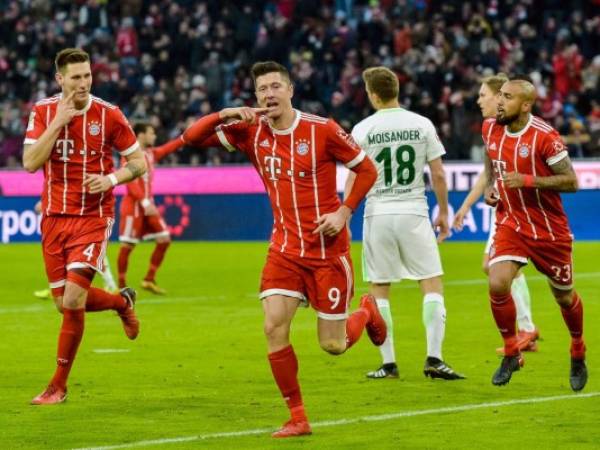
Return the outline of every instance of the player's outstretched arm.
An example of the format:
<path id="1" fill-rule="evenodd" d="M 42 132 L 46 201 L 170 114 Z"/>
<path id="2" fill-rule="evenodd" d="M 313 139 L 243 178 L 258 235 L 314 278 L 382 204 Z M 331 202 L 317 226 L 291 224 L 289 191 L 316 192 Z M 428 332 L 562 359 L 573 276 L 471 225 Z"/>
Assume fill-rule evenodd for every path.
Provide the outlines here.
<path id="1" fill-rule="evenodd" d="M 216 142 L 210 138 L 215 134 L 215 128 L 222 123 L 226 123 L 232 120 L 240 120 L 249 123 L 253 123 L 257 120 L 257 116 L 268 111 L 268 108 L 261 108 L 239 107 L 237 108 L 225 108 L 217 113 L 209 114 L 200 118 L 185 131 L 181 138 L 185 144 L 191 145 L 195 147 L 205 147 L 214 145 Z"/>
<path id="2" fill-rule="evenodd" d="M 478 177 L 475 183 L 467 196 L 460 207 L 455 214 L 452 227 L 458 231 L 462 231 L 465 216 L 473 205 L 484 193 L 485 188 L 486 184 L 486 175 L 483 171 Z"/>
<path id="3" fill-rule="evenodd" d="M 33 173 L 43 166 L 49 158 L 53 148 L 62 128 L 69 123 L 75 115 L 77 111 L 74 105 L 73 98 L 75 91 L 58 101 L 56 114 L 48 126 L 34 144 L 25 145 L 23 155 L 23 166 L 28 172 Z"/>
<path id="4" fill-rule="evenodd" d="M 428 162 L 431 174 L 432 187 L 438 204 L 438 214 L 433 223 L 434 228 L 438 233 L 437 241 L 440 243 L 444 241 L 449 235 L 448 214 L 448 192 L 444 168 L 443 168 L 441 157 L 432 160 Z"/>
<path id="5" fill-rule="evenodd" d="M 508 173 L 504 176 L 504 185 L 509 188 L 533 188 L 555 190 L 561 192 L 576 192 L 578 189 L 578 181 L 576 175 L 569 157 L 566 156 L 554 164 L 550 165 L 550 168 L 555 175 L 549 176 L 537 176 L 526 174 L 522 174 L 514 172 Z"/>
<path id="6" fill-rule="evenodd" d="M 144 174 L 147 169 L 146 162 L 142 150 L 138 148 L 131 154 L 125 156 L 126 162 L 120 169 L 108 175 L 90 174 L 87 175 L 82 185 L 87 186 L 89 192 L 93 194 L 105 192 L 117 185 L 128 182 Z"/>

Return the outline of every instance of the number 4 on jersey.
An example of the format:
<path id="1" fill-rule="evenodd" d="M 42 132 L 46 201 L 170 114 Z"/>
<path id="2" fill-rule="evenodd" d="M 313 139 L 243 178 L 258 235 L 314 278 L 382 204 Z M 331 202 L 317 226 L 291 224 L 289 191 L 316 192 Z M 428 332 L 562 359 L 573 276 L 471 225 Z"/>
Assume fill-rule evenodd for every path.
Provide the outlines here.
<path id="1" fill-rule="evenodd" d="M 87 257 L 87 261 L 89 261 L 92 259 L 95 246 L 95 243 L 91 243 L 83 252 L 83 254 Z"/>

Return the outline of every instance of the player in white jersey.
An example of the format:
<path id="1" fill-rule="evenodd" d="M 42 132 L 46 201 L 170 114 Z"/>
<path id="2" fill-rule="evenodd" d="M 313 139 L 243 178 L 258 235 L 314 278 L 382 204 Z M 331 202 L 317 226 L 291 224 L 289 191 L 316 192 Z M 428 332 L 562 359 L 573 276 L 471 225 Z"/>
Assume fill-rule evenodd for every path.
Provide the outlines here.
<path id="1" fill-rule="evenodd" d="M 445 151 L 430 120 L 400 107 L 398 100 L 399 87 L 396 75 L 386 67 L 373 67 L 364 71 L 363 75 L 369 100 L 377 112 L 357 124 L 351 135 L 374 162 L 378 171 L 378 178 L 367 195 L 364 217 L 363 240 L 363 278 L 370 283 L 370 292 L 376 299 L 381 314 L 386 321 L 388 333 L 384 344 L 380 346 L 383 364 L 379 369 L 367 374 L 369 378 L 397 378 L 398 374 L 393 343 L 393 326 L 389 302 L 390 284 L 405 279 L 418 280 L 423 296 L 423 320 L 427 337 L 427 355 L 424 370 L 426 376 L 451 380 L 465 378 L 443 362 L 442 353 L 446 315 L 441 277 L 443 273 L 438 246 L 449 234 L 447 188 L 441 157 Z M 433 225 L 439 232 L 437 242 L 429 217 L 429 211 L 425 194 L 424 171 L 425 163 L 430 167 L 433 187 L 439 206 L 439 213 Z M 350 174 L 346 183 L 346 193 L 350 190 L 355 178 Z"/>
<path id="2" fill-rule="evenodd" d="M 517 314 L 518 335 L 518 346 L 521 351 L 537 351 L 537 340 L 539 336 L 539 332 L 532 320 L 532 316 L 530 295 L 526 280 L 522 270 L 521 269 L 512 282 L 511 293 L 514 300 Z M 478 101 L 484 119 L 496 117 L 497 111 L 498 96 L 501 86 L 509 79 L 502 73 L 484 78 L 480 87 Z M 471 190 L 456 213 L 453 222 L 453 228 L 458 231 L 462 231 L 465 216 L 470 213 L 471 206 L 483 195 L 486 182 L 483 172 L 478 178 Z M 489 253 L 496 230 L 495 208 L 492 209 L 491 225 L 487 242 L 485 248 L 482 266 L 484 272 L 488 274 Z M 496 352 L 503 355 L 504 347 L 498 347 Z"/>

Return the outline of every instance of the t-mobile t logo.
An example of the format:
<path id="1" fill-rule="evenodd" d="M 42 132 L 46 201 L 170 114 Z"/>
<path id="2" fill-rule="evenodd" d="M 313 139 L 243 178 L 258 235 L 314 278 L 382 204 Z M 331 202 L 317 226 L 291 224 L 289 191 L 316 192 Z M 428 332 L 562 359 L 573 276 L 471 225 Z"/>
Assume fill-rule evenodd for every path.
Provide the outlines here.
<path id="1" fill-rule="evenodd" d="M 65 162 L 70 160 L 68 156 L 69 154 L 73 154 L 74 150 L 74 141 L 69 139 L 58 139 L 56 142 L 56 152 L 61 154 L 60 160 Z"/>
<path id="2" fill-rule="evenodd" d="M 503 178 L 506 172 L 506 162 L 501 160 L 493 160 L 491 161 L 494 172 L 496 174 L 496 178 L 499 180 L 503 180 Z"/>
<path id="3" fill-rule="evenodd" d="M 265 171 L 269 174 L 269 179 L 275 181 L 279 180 L 277 176 L 281 174 L 281 158 L 273 156 L 264 156 Z"/>

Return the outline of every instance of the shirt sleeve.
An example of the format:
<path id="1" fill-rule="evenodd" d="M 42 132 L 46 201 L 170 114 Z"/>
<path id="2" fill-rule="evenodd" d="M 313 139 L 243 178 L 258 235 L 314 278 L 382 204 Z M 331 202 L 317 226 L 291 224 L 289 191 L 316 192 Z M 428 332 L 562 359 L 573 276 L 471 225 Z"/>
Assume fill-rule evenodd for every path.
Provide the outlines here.
<path id="1" fill-rule="evenodd" d="M 442 143 L 432 122 L 428 120 L 425 127 L 426 139 L 427 143 L 426 150 L 427 161 L 431 161 L 438 158 L 442 156 L 446 153 Z"/>
<path id="2" fill-rule="evenodd" d="M 560 135 L 556 130 L 552 130 L 552 132 L 546 134 L 542 142 L 541 155 L 547 165 L 552 166 L 568 156 L 568 151 Z"/>
<path id="3" fill-rule="evenodd" d="M 227 124 L 224 123 L 219 125 L 215 128 L 216 135 L 221 145 L 231 152 L 238 150 L 245 152 L 248 152 L 250 147 L 248 140 L 250 135 L 249 126 L 246 122 L 238 121 L 234 121 Z"/>
<path id="4" fill-rule="evenodd" d="M 111 112 L 113 112 L 113 117 L 111 131 L 112 144 L 117 149 L 121 156 L 125 156 L 129 155 L 138 149 L 139 147 L 136 137 L 129 123 L 119 108 L 117 108 Z"/>
<path id="5" fill-rule="evenodd" d="M 342 162 L 346 167 L 350 169 L 354 167 L 364 160 L 366 154 L 356 142 L 352 136 L 344 131 L 339 124 L 332 120 L 329 120 L 325 126 L 327 127 L 327 135 L 326 150 L 338 161 Z"/>
<path id="6" fill-rule="evenodd" d="M 45 115 L 49 113 L 49 107 L 45 108 L 45 110 L 41 110 L 38 106 L 34 106 L 29 116 L 28 123 L 25 135 L 24 144 L 26 145 L 33 144 L 36 142 L 46 129 L 46 119 Z"/>

